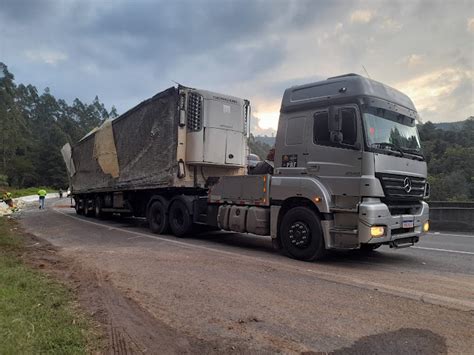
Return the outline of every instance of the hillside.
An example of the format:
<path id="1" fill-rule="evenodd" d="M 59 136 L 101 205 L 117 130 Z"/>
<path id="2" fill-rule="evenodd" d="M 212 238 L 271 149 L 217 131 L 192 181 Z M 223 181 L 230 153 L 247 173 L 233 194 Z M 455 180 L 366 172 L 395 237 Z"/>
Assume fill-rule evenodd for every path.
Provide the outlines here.
<path id="1" fill-rule="evenodd" d="M 436 128 L 441 129 L 447 131 L 454 131 L 462 129 L 464 122 L 469 119 L 474 119 L 474 116 L 472 116 L 466 119 L 466 120 L 453 122 L 449 122 L 433 123 L 433 124 Z"/>

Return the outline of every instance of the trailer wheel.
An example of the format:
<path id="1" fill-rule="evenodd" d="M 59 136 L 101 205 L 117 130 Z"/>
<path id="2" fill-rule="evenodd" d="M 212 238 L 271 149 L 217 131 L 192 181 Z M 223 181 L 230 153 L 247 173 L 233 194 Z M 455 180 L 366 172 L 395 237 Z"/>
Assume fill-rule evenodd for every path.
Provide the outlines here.
<path id="1" fill-rule="evenodd" d="M 147 218 L 149 223 L 150 230 L 156 234 L 166 234 L 169 230 L 169 225 L 167 213 L 165 204 L 161 200 L 157 200 L 152 203 L 149 209 Z"/>
<path id="2" fill-rule="evenodd" d="M 75 210 L 77 215 L 82 215 L 83 213 L 83 208 L 81 208 L 81 205 L 83 205 L 83 200 L 78 199 L 76 200 L 75 201 Z"/>
<path id="3" fill-rule="evenodd" d="M 102 219 L 105 217 L 105 213 L 102 210 L 102 198 L 101 200 L 100 196 L 97 196 L 95 200 L 94 207 L 94 214 L 96 218 Z"/>
<path id="4" fill-rule="evenodd" d="M 314 211 L 306 207 L 295 207 L 287 211 L 283 217 L 280 228 L 282 246 L 287 255 L 298 260 L 311 261 L 322 258 L 326 252 L 320 219 Z"/>
<path id="5" fill-rule="evenodd" d="M 177 198 L 171 205 L 169 211 L 169 223 L 172 231 L 175 236 L 180 237 L 184 237 L 192 232 L 193 222 L 191 216 L 185 203 Z"/>

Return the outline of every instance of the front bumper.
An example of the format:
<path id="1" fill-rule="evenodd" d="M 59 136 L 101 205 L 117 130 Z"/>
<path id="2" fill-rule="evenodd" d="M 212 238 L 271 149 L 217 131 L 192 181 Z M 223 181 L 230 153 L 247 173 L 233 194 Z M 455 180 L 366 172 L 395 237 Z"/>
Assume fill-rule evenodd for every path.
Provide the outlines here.
<path id="1" fill-rule="evenodd" d="M 424 235 L 423 228 L 423 224 L 429 220 L 429 207 L 427 203 L 422 201 L 420 207 L 412 214 L 392 215 L 387 205 L 378 199 L 366 199 L 359 206 L 359 219 L 358 226 L 359 242 L 372 244 L 385 243 L 389 243 L 401 239 L 413 237 L 418 237 Z M 371 236 L 370 226 L 385 226 L 386 231 L 384 236 L 375 238 Z M 403 222 L 413 221 L 413 228 L 403 228 Z"/>

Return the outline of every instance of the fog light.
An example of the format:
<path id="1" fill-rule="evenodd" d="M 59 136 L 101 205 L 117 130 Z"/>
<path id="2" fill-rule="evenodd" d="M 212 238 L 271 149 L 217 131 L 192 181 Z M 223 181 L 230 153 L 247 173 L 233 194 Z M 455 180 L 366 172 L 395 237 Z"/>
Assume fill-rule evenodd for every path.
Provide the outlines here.
<path id="1" fill-rule="evenodd" d="M 424 222 L 423 226 L 423 230 L 424 232 L 428 232 L 430 227 L 429 225 L 429 221 L 425 221 L 427 222 Z"/>
<path id="2" fill-rule="evenodd" d="M 384 236 L 385 232 L 385 227 L 381 226 L 373 226 L 370 228 L 371 236 L 377 238 L 375 237 L 380 237 Z"/>

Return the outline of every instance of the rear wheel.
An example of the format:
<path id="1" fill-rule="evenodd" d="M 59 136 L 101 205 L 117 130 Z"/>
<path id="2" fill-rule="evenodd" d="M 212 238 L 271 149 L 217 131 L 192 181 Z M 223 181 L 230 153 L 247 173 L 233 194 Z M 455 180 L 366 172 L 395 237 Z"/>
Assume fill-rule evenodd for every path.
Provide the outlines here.
<path id="1" fill-rule="evenodd" d="M 102 210 L 102 200 L 98 195 L 95 200 L 94 207 L 94 214 L 96 218 L 103 218 L 105 217 L 105 213 Z"/>
<path id="2" fill-rule="evenodd" d="M 75 208 L 76 214 L 81 215 L 84 213 L 83 208 L 84 203 L 83 200 L 81 200 L 77 199 L 76 201 L 75 199 Z"/>
<path id="3" fill-rule="evenodd" d="M 166 234 L 169 230 L 169 225 L 165 201 L 158 200 L 154 201 L 149 209 L 147 218 L 149 223 L 150 230 L 154 233 L 159 234 Z"/>
<path id="4" fill-rule="evenodd" d="M 286 212 L 282 220 L 280 228 L 281 242 L 283 248 L 287 255 L 298 260 L 311 261 L 322 258 L 326 252 L 320 219 L 314 211 L 306 207 L 295 207 Z"/>
<path id="5" fill-rule="evenodd" d="M 85 216 L 90 217 L 94 217 L 95 215 L 94 200 L 90 199 L 85 199 L 84 202 L 83 207 L 84 205 L 84 212 Z"/>
<path id="6" fill-rule="evenodd" d="M 171 205 L 169 212 L 169 223 L 172 231 L 175 236 L 179 237 L 183 237 L 191 233 L 192 231 L 193 224 L 191 216 L 184 202 L 180 200 L 175 200 Z"/>

